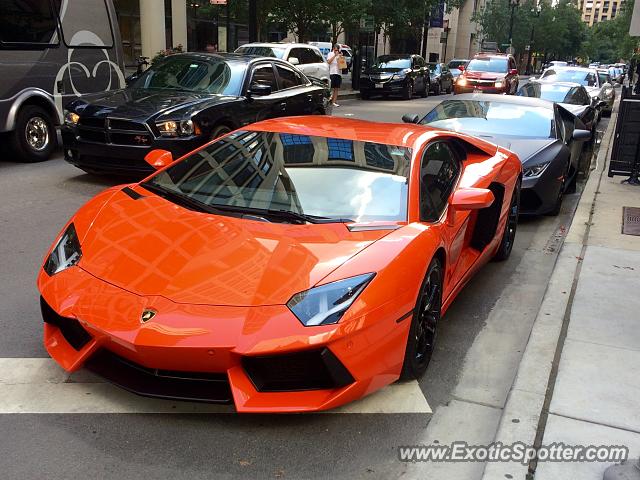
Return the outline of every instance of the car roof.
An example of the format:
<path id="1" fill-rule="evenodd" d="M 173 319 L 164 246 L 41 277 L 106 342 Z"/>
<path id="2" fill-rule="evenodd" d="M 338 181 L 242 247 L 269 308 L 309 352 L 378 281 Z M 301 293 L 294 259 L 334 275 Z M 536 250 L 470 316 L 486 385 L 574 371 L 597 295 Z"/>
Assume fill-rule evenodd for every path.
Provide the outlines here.
<path id="1" fill-rule="evenodd" d="M 444 101 L 465 100 L 470 100 L 487 102 L 504 103 L 526 106 L 541 107 L 552 109 L 554 102 L 537 98 L 512 95 L 508 96 L 491 94 L 469 93 L 467 94 L 461 94 Z"/>
<path id="2" fill-rule="evenodd" d="M 270 60 L 275 60 L 274 58 L 236 53 L 229 53 L 223 52 L 215 53 L 193 52 L 186 52 L 171 55 L 168 57 L 182 57 L 197 58 L 204 61 L 217 60 L 223 60 L 229 62 L 248 63 L 258 58 L 267 58 Z"/>
<path id="3" fill-rule="evenodd" d="M 254 43 L 249 43 L 241 45 L 237 48 L 248 47 L 264 47 L 287 48 L 302 48 L 300 47 L 315 49 L 319 47 L 305 43 L 299 43 L 277 42 L 252 42 Z"/>
<path id="4" fill-rule="evenodd" d="M 376 143 L 406 147 L 414 147 L 425 140 L 424 133 L 432 133 L 437 130 L 423 125 L 404 123 L 386 123 L 328 116 L 297 116 L 293 117 L 284 117 L 262 121 L 243 127 L 243 129 L 261 131 L 271 131 L 303 135 L 340 138 L 357 141 L 366 141 Z"/>
<path id="5" fill-rule="evenodd" d="M 566 66 L 555 66 L 549 68 L 557 71 L 574 70 L 589 72 L 592 72 L 597 69 L 593 68 L 587 67 L 572 66 L 568 65 Z"/>
<path id="6" fill-rule="evenodd" d="M 500 58 L 507 59 L 513 56 L 509 54 L 500 53 L 484 52 L 480 52 L 473 57 L 473 59 L 477 59 L 485 57 L 494 58 Z"/>

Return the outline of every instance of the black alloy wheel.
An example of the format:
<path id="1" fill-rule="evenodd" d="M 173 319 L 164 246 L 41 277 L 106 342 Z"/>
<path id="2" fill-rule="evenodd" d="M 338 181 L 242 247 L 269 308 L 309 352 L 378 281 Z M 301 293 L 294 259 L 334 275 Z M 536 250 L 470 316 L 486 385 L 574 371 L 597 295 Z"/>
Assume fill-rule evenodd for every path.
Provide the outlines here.
<path id="1" fill-rule="evenodd" d="M 493 258 L 496 261 L 504 261 L 508 259 L 514 246 L 519 217 L 520 205 L 520 182 L 519 180 L 512 195 L 508 216 L 501 242 Z"/>
<path id="2" fill-rule="evenodd" d="M 443 271 L 439 258 L 433 258 L 430 264 L 420 290 L 412 318 L 401 375 L 402 380 L 418 379 L 424 374 L 430 361 L 434 350 L 437 334 L 437 328 L 441 314 Z"/>
<path id="3" fill-rule="evenodd" d="M 549 216 L 555 216 L 559 215 L 561 208 L 565 192 L 568 191 L 567 179 L 569 178 L 570 167 L 567 167 L 567 171 L 566 171 L 562 181 L 556 200 L 552 209 L 546 214 Z"/>
<path id="4" fill-rule="evenodd" d="M 50 115 L 42 108 L 36 105 L 26 105 L 20 109 L 16 118 L 15 130 L 12 132 L 10 142 L 13 151 L 19 161 L 30 163 L 41 162 L 49 159 L 57 145 L 57 135 L 54 123 Z"/>

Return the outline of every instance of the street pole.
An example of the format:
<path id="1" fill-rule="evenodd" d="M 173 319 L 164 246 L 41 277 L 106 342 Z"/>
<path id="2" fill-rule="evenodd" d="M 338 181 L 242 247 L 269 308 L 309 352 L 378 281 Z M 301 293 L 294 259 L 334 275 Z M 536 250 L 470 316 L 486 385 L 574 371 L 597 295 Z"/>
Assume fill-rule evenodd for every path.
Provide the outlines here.
<path id="1" fill-rule="evenodd" d="M 511 48 L 513 45 L 513 28 L 514 18 L 515 8 L 518 4 L 518 0 L 510 0 L 511 6 L 510 22 L 509 35 L 509 44 Z"/>

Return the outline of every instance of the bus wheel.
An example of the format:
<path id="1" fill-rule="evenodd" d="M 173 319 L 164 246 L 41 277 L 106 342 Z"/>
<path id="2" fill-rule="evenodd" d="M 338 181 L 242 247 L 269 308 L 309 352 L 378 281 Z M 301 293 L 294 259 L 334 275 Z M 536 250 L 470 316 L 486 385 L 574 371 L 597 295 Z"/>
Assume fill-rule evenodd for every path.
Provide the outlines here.
<path id="1" fill-rule="evenodd" d="M 35 105 L 28 105 L 21 108 L 17 116 L 15 128 L 12 134 L 12 147 L 13 151 L 17 156 L 19 161 L 27 162 L 31 163 L 44 161 L 48 159 L 57 145 L 57 135 L 54 124 L 49 114 L 43 109 Z"/>

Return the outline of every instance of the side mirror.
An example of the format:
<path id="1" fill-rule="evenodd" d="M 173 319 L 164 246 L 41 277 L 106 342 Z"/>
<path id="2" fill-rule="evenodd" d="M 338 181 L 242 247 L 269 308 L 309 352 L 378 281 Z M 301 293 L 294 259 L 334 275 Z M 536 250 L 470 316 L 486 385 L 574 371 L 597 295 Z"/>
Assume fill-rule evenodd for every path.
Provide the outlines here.
<path id="1" fill-rule="evenodd" d="M 509 72 L 509 74 L 514 75 L 518 75 L 518 70 L 516 69 L 510 69 Z"/>
<path id="2" fill-rule="evenodd" d="M 145 161 L 155 169 L 158 170 L 165 167 L 169 165 L 174 161 L 172 153 L 169 151 L 160 149 L 156 149 L 149 152 L 145 157 Z"/>
<path id="3" fill-rule="evenodd" d="M 492 205 L 495 199 L 494 195 L 490 190 L 481 188 L 461 188 L 454 192 L 450 202 L 451 207 L 457 210 L 476 210 L 486 208 Z"/>
<path id="4" fill-rule="evenodd" d="M 125 78 L 125 84 L 128 86 L 136 80 L 138 79 L 139 75 L 135 74 L 133 74 Z"/>
<path id="5" fill-rule="evenodd" d="M 296 57 L 289 57 L 288 61 L 289 61 L 290 64 L 295 65 L 299 65 L 300 63 L 298 58 Z"/>
<path id="6" fill-rule="evenodd" d="M 249 97 L 254 96 L 264 96 L 272 94 L 272 88 L 270 85 L 259 83 L 253 83 L 247 93 Z"/>
<path id="7" fill-rule="evenodd" d="M 418 124 L 420 118 L 418 114 L 404 114 L 402 117 L 402 121 L 405 123 Z"/>
<path id="8" fill-rule="evenodd" d="M 579 141 L 587 141 L 591 140 L 592 136 L 591 132 L 589 130 L 577 129 L 573 131 L 572 139 Z"/>

